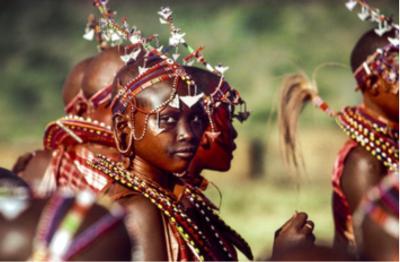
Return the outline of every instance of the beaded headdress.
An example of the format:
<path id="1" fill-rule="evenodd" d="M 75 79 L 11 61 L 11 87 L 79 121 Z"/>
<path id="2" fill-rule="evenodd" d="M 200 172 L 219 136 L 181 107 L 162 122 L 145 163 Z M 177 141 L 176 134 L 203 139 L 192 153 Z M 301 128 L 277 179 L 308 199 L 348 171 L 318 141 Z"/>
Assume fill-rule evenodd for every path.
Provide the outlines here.
<path id="1" fill-rule="evenodd" d="M 64 107 L 64 113 L 69 114 L 80 116 L 90 111 L 95 110 L 101 105 L 106 105 L 110 104 L 112 95 L 112 85 L 106 86 L 99 90 L 93 95 L 89 99 L 85 95 L 81 89 L 78 94 Z"/>
<path id="2" fill-rule="evenodd" d="M 393 22 L 392 18 L 387 17 L 380 13 L 380 10 L 371 6 L 364 0 L 350 0 L 346 3 L 346 7 L 350 10 L 354 10 L 358 6 L 360 7 L 360 11 L 357 16 L 362 20 L 372 21 L 379 26 L 373 30 L 377 35 L 381 36 L 393 30 L 395 31 L 395 37 L 388 37 L 389 44 L 383 48 L 379 48 L 372 54 L 355 70 L 354 75 L 360 87 L 364 86 L 369 76 L 374 75 L 380 76 L 380 77 L 393 86 L 393 87 L 390 91 L 395 94 L 398 94 L 399 67 L 398 59 L 399 53 L 399 25 Z"/>
<path id="3" fill-rule="evenodd" d="M 102 0 L 93 0 L 93 4 L 97 7 L 102 16 L 98 23 L 100 35 L 112 46 L 125 44 L 125 51 L 121 58 L 128 65 L 135 61 L 138 62 L 139 55 L 143 52 L 144 54 L 143 64 L 138 67 L 139 74 L 121 88 L 112 102 L 113 114 L 123 113 L 128 106 L 135 106 L 132 102 L 133 98 L 146 88 L 163 81 L 172 81 L 173 85 L 173 89 L 169 98 L 154 109 L 146 113 L 148 118 L 150 114 L 158 114 L 165 106 L 169 106 L 179 108 L 179 103 L 182 102 L 190 107 L 201 101 L 209 118 L 211 128 L 210 137 L 215 138 L 220 133 L 215 130 L 212 118 L 212 108 L 223 102 L 228 103 L 231 105 L 240 105 L 242 109 L 239 114 L 235 115 L 241 121 L 245 120 L 249 114 L 246 109 L 245 103 L 240 97 L 239 93 L 235 90 L 231 89 L 224 80 L 224 73 L 228 68 L 221 65 L 213 66 L 207 62 L 201 52 L 203 48 L 194 49 L 184 39 L 185 33 L 174 24 L 171 9 L 167 7 L 162 8 L 158 13 L 160 23 L 168 26 L 170 33 L 168 44 L 165 47 L 161 45 L 157 35 L 143 36 L 142 32 L 135 27 L 130 27 L 125 17 L 118 24 L 114 17 L 116 13 L 110 10 L 107 6 L 108 1 Z M 202 93 L 198 93 L 197 86 L 190 76 L 185 70 L 183 66 L 191 66 L 194 62 L 198 62 L 211 72 L 219 76 L 220 80 L 218 85 L 213 93 L 209 95 Z M 188 89 L 188 96 L 180 96 L 177 92 L 177 88 L 180 83 L 184 83 Z M 182 46 L 189 53 L 180 59 Z M 144 137 L 145 129 L 142 134 L 133 139 L 138 140 Z M 94 35 L 95 29 L 88 30 Z M 141 48 L 131 48 L 139 45 Z"/>
<path id="4" fill-rule="evenodd" d="M 399 154 L 398 145 L 398 125 L 383 120 L 373 116 L 362 106 L 354 107 L 346 107 L 341 111 L 337 111 L 332 108 L 320 97 L 317 86 L 315 75 L 320 66 L 314 72 L 311 82 L 304 73 L 300 73 L 288 76 L 284 80 L 280 98 L 280 105 L 278 114 L 280 133 L 284 155 L 288 164 L 292 164 L 297 169 L 301 163 L 302 157 L 301 152 L 298 151 L 298 145 L 296 135 L 298 118 L 305 104 L 309 102 L 322 111 L 335 119 L 337 123 L 350 138 L 368 151 L 373 156 L 380 161 L 390 170 L 394 170 L 398 169 L 399 163 L 398 158 Z M 364 86 L 371 74 L 378 75 L 390 83 L 398 83 L 398 61 L 391 61 L 394 55 L 398 57 L 398 48 L 399 42 L 397 38 L 389 38 L 389 46 L 379 49 L 367 58 L 365 62 L 355 71 L 355 77 L 360 87 Z M 390 31 L 395 30 L 396 37 L 398 37 L 399 26 L 393 23 L 391 19 L 381 15 L 379 10 L 371 7 L 364 0 L 348 0 L 345 6 L 352 11 L 358 5 L 361 9 L 358 15 L 360 19 L 376 22 L 379 26 L 373 31 L 381 36 Z M 392 85 L 390 92 L 398 93 L 397 85 Z M 329 63 L 325 65 L 338 65 Z"/>

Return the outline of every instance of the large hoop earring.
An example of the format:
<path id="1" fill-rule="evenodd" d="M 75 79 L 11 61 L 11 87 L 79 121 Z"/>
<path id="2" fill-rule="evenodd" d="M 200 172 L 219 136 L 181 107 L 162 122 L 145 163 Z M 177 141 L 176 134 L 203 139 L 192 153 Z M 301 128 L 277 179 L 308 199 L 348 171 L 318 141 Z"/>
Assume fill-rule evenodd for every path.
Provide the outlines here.
<path id="1" fill-rule="evenodd" d="M 132 144 L 134 139 L 133 137 L 132 130 L 131 131 L 129 134 L 128 139 L 129 137 L 128 143 L 125 149 L 121 148 L 120 145 L 120 141 L 117 142 L 119 143 L 116 143 L 117 150 L 122 154 L 126 156 L 129 155 L 129 156 L 132 154 L 128 154 L 129 151 L 133 151 L 130 149 L 132 148 Z"/>
<path id="2" fill-rule="evenodd" d="M 132 154 L 133 153 L 129 151 L 133 151 L 132 146 L 133 148 L 133 142 L 134 138 L 132 133 L 133 131 L 131 127 L 130 130 L 128 137 L 128 142 L 126 146 L 126 148 L 122 148 L 120 145 L 122 141 L 120 141 L 115 129 L 114 130 L 114 137 L 117 150 L 123 155 L 126 156 L 130 157 Z M 116 115 L 115 115 L 113 119 L 114 125 L 118 126 L 118 123 L 115 123 L 117 117 L 122 117 L 122 115 L 118 114 Z M 126 128 L 126 126 L 124 123 L 122 128 Z"/>

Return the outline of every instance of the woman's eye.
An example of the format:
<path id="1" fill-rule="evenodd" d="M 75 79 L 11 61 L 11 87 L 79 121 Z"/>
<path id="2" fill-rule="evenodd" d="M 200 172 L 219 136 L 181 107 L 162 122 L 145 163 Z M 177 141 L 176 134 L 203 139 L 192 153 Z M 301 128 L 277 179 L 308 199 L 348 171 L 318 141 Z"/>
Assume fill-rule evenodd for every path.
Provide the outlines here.
<path id="1" fill-rule="evenodd" d="M 193 116 L 192 122 L 198 124 L 202 123 L 202 119 L 203 120 L 201 116 L 194 115 L 196 116 Z"/>
<path id="2" fill-rule="evenodd" d="M 165 116 L 167 117 L 163 117 L 159 120 L 164 123 L 171 124 L 176 122 L 176 119 L 172 116 Z"/>

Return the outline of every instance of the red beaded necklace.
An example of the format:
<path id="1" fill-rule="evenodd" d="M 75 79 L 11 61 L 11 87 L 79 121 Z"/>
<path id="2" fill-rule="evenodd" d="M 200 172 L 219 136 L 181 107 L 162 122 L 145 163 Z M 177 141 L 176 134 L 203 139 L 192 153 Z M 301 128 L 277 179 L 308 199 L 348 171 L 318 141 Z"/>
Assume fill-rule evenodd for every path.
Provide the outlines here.
<path id="1" fill-rule="evenodd" d="M 223 237 L 218 229 L 222 227 L 232 235 L 240 242 L 239 248 L 246 245 L 250 249 L 245 241 L 235 232 L 231 229 L 220 219 L 216 213 L 215 207 L 210 206 L 204 200 L 205 196 L 197 194 L 195 190 L 187 187 L 179 201 L 173 193 L 164 189 L 154 182 L 144 178 L 139 175 L 134 175 L 125 170 L 116 163 L 101 155 L 92 163 L 90 163 L 92 167 L 102 172 L 117 182 L 124 186 L 141 194 L 157 206 L 167 218 L 169 222 L 177 231 L 199 260 L 237 260 L 236 252 L 232 245 Z M 191 211 L 181 203 L 186 199 L 195 207 Z M 204 225 L 196 224 L 199 222 Z M 233 239 L 230 236 L 229 240 Z"/>
<path id="2" fill-rule="evenodd" d="M 338 114 L 336 120 L 337 124 L 344 130 L 346 134 L 369 152 L 380 161 L 390 170 L 397 170 L 399 166 L 399 139 L 399 132 L 398 127 L 392 128 L 388 125 L 376 119 L 363 110 L 361 107 L 347 107 Z"/>

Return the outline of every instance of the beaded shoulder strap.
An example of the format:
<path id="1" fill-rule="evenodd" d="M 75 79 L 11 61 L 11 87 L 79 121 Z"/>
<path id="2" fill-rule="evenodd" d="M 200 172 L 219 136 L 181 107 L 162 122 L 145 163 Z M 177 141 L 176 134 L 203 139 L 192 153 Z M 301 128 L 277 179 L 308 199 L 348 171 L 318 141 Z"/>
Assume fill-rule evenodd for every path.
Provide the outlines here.
<path id="1" fill-rule="evenodd" d="M 399 238 L 399 172 L 390 172 L 387 176 L 382 179 L 380 183 L 371 189 L 366 193 L 354 214 L 354 222 L 357 227 L 361 227 L 364 220 L 367 216 L 375 223 L 381 227 L 385 232 L 395 238 Z"/>
<path id="2" fill-rule="evenodd" d="M 79 227 L 83 220 L 87 211 L 95 199 L 89 192 L 81 192 L 75 199 L 75 202 L 71 205 L 71 201 L 74 201 L 74 199 L 65 193 L 56 193 L 50 200 L 48 204 L 45 208 L 41 216 L 34 240 L 34 250 L 31 258 L 35 261 L 42 261 L 55 260 L 60 261 L 67 250 L 71 242 L 73 236 Z"/>
<path id="3" fill-rule="evenodd" d="M 81 252 L 92 244 L 96 240 L 108 232 L 108 231 L 113 229 L 125 216 L 127 212 L 119 205 L 113 202 L 110 209 L 110 213 L 109 213 L 87 228 L 75 238 L 69 247 L 68 250 L 63 257 L 64 260 L 69 260 L 73 257 Z"/>

